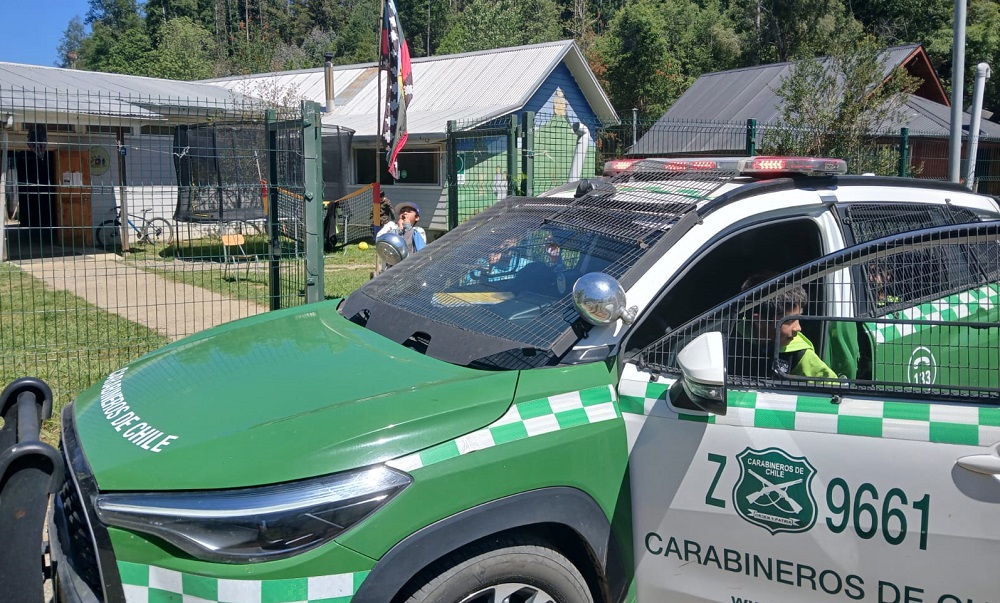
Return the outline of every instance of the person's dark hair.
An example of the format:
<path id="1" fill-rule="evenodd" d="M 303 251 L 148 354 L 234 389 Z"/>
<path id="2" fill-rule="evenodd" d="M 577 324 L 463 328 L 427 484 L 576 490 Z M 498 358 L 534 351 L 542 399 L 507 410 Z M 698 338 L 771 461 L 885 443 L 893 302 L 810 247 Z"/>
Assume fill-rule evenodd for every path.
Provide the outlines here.
<path id="1" fill-rule="evenodd" d="M 776 319 L 789 313 L 797 306 L 804 311 L 808 302 L 808 294 L 802 286 L 798 285 L 782 286 L 775 297 L 757 306 L 755 311 L 763 320 Z M 777 271 L 765 269 L 753 273 L 744 281 L 741 290 L 746 291 L 778 275 Z M 763 291 L 765 296 L 770 291 Z"/>
<path id="2" fill-rule="evenodd" d="M 808 302 L 808 295 L 803 287 L 799 285 L 794 285 L 781 289 L 776 296 L 758 307 L 762 318 L 776 320 L 780 317 L 789 314 L 796 306 L 803 312 Z"/>

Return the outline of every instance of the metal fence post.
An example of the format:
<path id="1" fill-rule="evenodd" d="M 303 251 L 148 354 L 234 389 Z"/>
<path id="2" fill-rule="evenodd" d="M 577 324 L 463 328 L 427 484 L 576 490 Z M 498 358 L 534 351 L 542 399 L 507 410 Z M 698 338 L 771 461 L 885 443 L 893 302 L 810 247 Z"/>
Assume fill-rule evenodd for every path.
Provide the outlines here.
<path id="1" fill-rule="evenodd" d="M 458 187 L 457 164 L 457 148 L 455 136 L 456 124 L 454 120 L 447 121 L 446 136 L 446 172 L 447 182 L 448 204 L 447 221 L 449 230 L 458 226 Z"/>
<path id="2" fill-rule="evenodd" d="M 521 119 L 522 153 L 522 170 L 523 180 L 521 194 L 525 196 L 534 196 L 534 123 L 535 113 L 531 111 L 522 112 Z"/>
<path id="3" fill-rule="evenodd" d="M 907 177 L 908 172 L 909 156 L 908 150 L 909 144 L 909 129 L 905 127 L 900 129 L 898 175 L 901 177 Z"/>
<path id="4" fill-rule="evenodd" d="M 519 194 L 520 187 L 517 176 L 519 172 L 518 151 L 517 147 L 518 139 L 518 121 L 515 115 L 508 115 L 507 154 L 507 196 Z"/>
<path id="5" fill-rule="evenodd" d="M 268 264 L 269 284 L 269 309 L 273 311 L 281 308 L 280 262 L 281 246 L 278 236 L 278 188 L 277 184 L 278 174 L 278 131 L 277 112 L 273 109 L 268 109 L 266 113 L 266 123 L 267 133 L 269 182 L 267 224 L 267 229 L 269 256 Z"/>
<path id="6" fill-rule="evenodd" d="M 305 284 L 306 304 L 324 300 L 323 263 L 323 214 L 322 148 L 321 137 L 322 133 L 321 106 L 314 101 L 302 101 L 303 152 L 305 244 L 306 255 L 305 259 L 306 279 Z"/>
<path id="7" fill-rule="evenodd" d="M 751 157 L 755 156 L 756 152 L 757 120 L 754 118 L 748 118 L 746 124 L 746 137 L 745 146 L 746 154 Z"/>

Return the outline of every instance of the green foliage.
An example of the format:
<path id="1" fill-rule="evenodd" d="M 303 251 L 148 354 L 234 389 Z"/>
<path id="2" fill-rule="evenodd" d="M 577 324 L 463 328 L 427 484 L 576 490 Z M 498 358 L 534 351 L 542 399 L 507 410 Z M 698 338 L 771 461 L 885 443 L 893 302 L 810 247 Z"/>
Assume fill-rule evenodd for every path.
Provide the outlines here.
<path id="1" fill-rule="evenodd" d="M 1000 78 L 997 73 L 1000 68 L 1000 6 L 994 0 L 970 0 L 968 7 L 968 16 L 966 32 L 965 68 L 964 79 L 964 97 L 966 110 L 971 104 L 976 67 L 979 62 L 987 62 L 994 71 L 993 76 L 987 81 L 984 99 L 984 108 L 996 112 L 1000 112 Z M 927 49 L 932 61 L 941 67 L 943 78 L 950 92 L 952 77 L 951 55 L 953 44 L 953 30 L 950 20 L 929 34 Z"/>
<path id="2" fill-rule="evenodd" d="M 607 67 L 602 77 L 614 105 L 626 111 L 633 107 L 638 108 L 640 117 L 659 117 L 695 79 L 681 72 L 681 63 L 669 50 L 665 35 L 666 23 L 660 4 L 655 0 L 633 0 L 618 12 L 609 25 L 607 33 L 597 42 L 597 52 Z"/>
<path id="3" fill-rule="evenodd" d="M 687 0 L 662 0 L 662 10 L 665 24 L 664 37 L 670 53 L 678 58 L 682 70 L 686 75 L 696 77 L 704 73 L 724 70 L 737 67 L 740 51 L 740 41 L 728 17 L 723 13 L 718 0 L 707 0 L 702 3 L 694 3 Z"/>
<path id="4" fill-rule="evenodd" d="M 57 48 L 58 59 L 55 63 L 56 66 L 67 68 L 75 66 L 82 67 L 79 61 L 79 57 L 86 35 L 85 29 L 82 21 L 78 16 L 74 16 L 70 21 L 63 35 Z M 72 60 L 69 55 L 74 52 L 77 56 L 76 61 Z"/>
<path id="5" fill-rule="evenodd" d="M 846 10 L 841 0 L 732 0 L 729 7 L 729 14 L 741 39 L 744 64 L 754 65 L 788 61 L 798 58 L 825 55 L 843 45 L 843 40 L 856 35 L 860 30 L 860 26 Z"/>
<path id="6" fill-rule="evenodd" d="M 169 79 L 184 80 L 206 79 L 215 76 L 213 61 L 215 54 L 215 44 L 212 34 L 188 17 L 179 17 L 167 21 L 160 30 L 159 42 L 155 54 L 155 76 Z"/>
<path id="7" fill-rule="evenodd" d="M 101 22 L 93 24 L 93 34 L 83 45 L 84 63 L 90 70 L 137 75 L 148 75 L 154 72 L 156 59 L 152 43 L 144 28 L 139 26 L 121 31 L 115 31 Z"/>
<path id="8" fill-rule="evenodd" d="M 351 13 L 345 25 L 338 33 L 334 46 L 335 60 L 336 64 L 350 64 L 368 62 L 374 62 L 377 58 L 377 49 L 380 6 L 378 1 L 359 2 Z"/>
<path id="9" fill-rule="evenodd" d="M 472 0 L 455 18 L 455 23 L 442 40 L 437 52 L 443 54 L 468 52 L 537 43 L 558 39 L 562 31 L 559 21 L 559 12 L 554 0 Z"/>
<path id="10" fill-rule="evenodd" d="M 766 131 L 762 148 L 764 153 L 838 157 L 846 159 L 851 172 L 895 173 L 895 153 L 881 146 L 873 132 L 894 135 L 887 130 L 901 118 L 907 95 L 916 90 L 919 82 L 901 69 L 895 69 L 887 79 L 884 49 L 871 36 L 861 36 L 853 44 L 823 61 L 807 58 L 796 64 L 790 76 L 784 79 L 776 92 L 782 103 L 782 112 L 777 125 Z"/>
<path id="11" fill-rule="evenodd" d="M 403 28 L 410 47 L 411 55 L 415 57 L 429 56 L 431 54 L 441 54 L 439 47 L 445 34 L 450 30 L 455 17 L 449 0 L 422 0 L 418 2 L 401 2 L 397 4 L 400 14 Z"/>
<path id="12" fill-rule="evenodd" d="M 848 47 L 864 29 L 885 45 L 923 43 L 946 88 L 950 84 L 953 2 L 946 0 L 396 0 L 411 56 L 465 52 L 574 38 L 621 115 L 637 106 L 644 117 L 656 118 L 700 75 L 707 72 L 834 54 Z M 203 77 L 321 66 L 324 52 L 333 52 L 335 64 L 373 63 L 377 57 L 379 15 L 384 0 L 88 0 L 87 19 L 70 21 L 59 47 L 58 65 L 68 66 L 67 54 L 78 52 L 77 68 L 193 79 Z M 969 0 L 966 57 L 966 97 L 970 103 L 975 65 L 981 61 L 1000 65 L 1000 4 L 995 0 Z M 1000 77 L 988 81 L 985 107 L 1000 113 Z M 162 31 L 176 19 L 189 19 L 166 35 Z M 193 57 L 183 57 L 183 43 L 190 43 Z"/>

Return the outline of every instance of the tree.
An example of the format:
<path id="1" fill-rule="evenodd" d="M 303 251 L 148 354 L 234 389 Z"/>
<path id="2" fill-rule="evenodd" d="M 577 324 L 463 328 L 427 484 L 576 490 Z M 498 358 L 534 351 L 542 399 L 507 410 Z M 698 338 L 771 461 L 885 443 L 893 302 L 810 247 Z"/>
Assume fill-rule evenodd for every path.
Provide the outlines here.
<path id="1" fill-rule="evenodd" d="M 744 51 L 743 65 L 755 65 L 786 61 L 824 54 L 843 45 L 842 38 L 856 36 L 861 27 L 846 10 L 841 0 L 732 0 L 728 13 L 741 37 L 741 47 Z"/>
<path id="2" fill-rule="evenodd" d="M 693 82 L 692 78 L 681 73 L 679 60 L 669 51 L 665 34 L 666 24 L 661 5 L 655 0 L 632 0 L 625 7 L 618 11 L 610 23 L 607 31 L 597 43 L 597 52 L 605 68 L 602 82 L 616 108 L 624 112 L 636 107 L 643 118 L 658 118 L 681 93 Z"/>
<path id="3" fill-rule="evenodd" d="M 168 21 L 161 27 L 155 57 L 154 76 L 163 78 L 179 80 L 188 80 L 207 79 L 217 74 L 213 59 L 215 52 L 215 43 L 211 33 L 188 17 L 178 17 Z"/>
<path id="4" fill-rule="evenodd" d="M 152 43 L 141 25 L 126 30 L 116 35 L 110 45 L 106 55 L 98 59 L 92 52 L 87 60 L 88 67 L 98 71 L 147 76 L 155 71 L 156 59 Z M 103 29 L 98 22 L 93 29 L 97 38 L 99 29 Z"/>
<path id="5" fill-rule="evenodd" d="M 79 61 L 80 54 L 82 50 L 84 41 L 87 37 L 83 23 L 79 16 L 74 16 L 70 21 L 63 35 L 57 48 L 58 60 L 54 62 L 55 66 L 66 68 L 75 67 L 85 68 L 86 66 Z M 75 60 L 70 58 L 71 53 L 77 56 Z"/>
<path id="6" fill-rule="evenodd" d="M 344 24 L 336 32 L 336 37 L 333 44 L 334 60 L 335 64 L 351 64 L 373 62 L 377 60 L 377 52 L 379 37 L 379 21 L 381 6 L 381 0 L 349 0 L 355 3 Z M 404 34 L 412 49 L 411 33 L 404 28 Z"/>
<path id="7" fill-rule="evenodd" d="M 468 52 L 558 40 L 562 33 L 557 6 L 553 0 L 473 0 L 456 16 L 454 24 L 441 41 L 438 51 L 442 54 Z"/>
<path id="8" fill-rule="evenodd" d="M 927 41 L 932 33 L 939 30 L 942 26 L 951 29 L 954 6 L 953 0 L 852 0 L 849 4 L 856 19 L 864 24 L 865 31 L 872 34 L 889 46 Z"/>
<path id="9" fill-rule="evenodd" d="M 412 2 L 398 3 L 397 7 L 400 11 L 400 18 L 410 46 L 411 56 L 418 57 L 436 53 L 445 35 L 449 31 L 456 16 L 452 9 L 450 0 L 419 0 Z"/>
<path id="10" fill-rule="evenodd" d="M 86 17 L 86 23 L 92 25 L 100 23 L 116 31 L 123 31 L 134 28 L 140 24 L 139 10 L 137 0 L 89 0 L 89 8 Z"/>
<path id="11" fill-rule="evenodd" d="M 776 93 L 782 103 L 778 123 L 766 131 L 763 147 L 765 153 L 839 157 L 847 160 L 852 172 L 894 173 L 896 155 L 891 149 L 881 148 L 877 143 L 877 135 L 902 118 L 906 97 L 918 88 L 919 80 L 910 76 L 899 66 L 886 78 L 886 52 L 871 35 L 857 37 L 856 43 L 825 59 L 804 59 L 796 63 L 790 77 L 784 78 Z"/>
<path id="12" fill-rule="evenodd" d="M 740 53 L 740 40 L 728 17 L 724 15 L 717 0 L 707 0 L 702 3 L 695 3 L 688 0 L 662 0 L 662 7 L 665 26 L 664 35 L 669 52 L 680 61 L 680 69 L 686 76 L 697 77 L 703 73 L 729 69 L 737 66 Z"/>
<path id="13" fill-rule="evenodd" d="M 971 104 L 976 66 L 980 62 L 987 62 L 994 71 L 993 76 L 987 81 L 984 98 L 984 107 L 994 112 L 1000 112 L 1000 50 L 1000 7 L 994 0 L 971 0 L 968 7 L 968 24 L 966 30 L 965 68 L 964 81 L 965 85 L 964 98 L 967 109 Z M 941 23 L 935 31 L 928 35 L 927 48 L 929 56 L 942 73 L 944 82 L 950 91 L 952 75 L 951 53 L 953 44 L 953 33 L 952 22 L 949 18 L 947 22 Z"/>

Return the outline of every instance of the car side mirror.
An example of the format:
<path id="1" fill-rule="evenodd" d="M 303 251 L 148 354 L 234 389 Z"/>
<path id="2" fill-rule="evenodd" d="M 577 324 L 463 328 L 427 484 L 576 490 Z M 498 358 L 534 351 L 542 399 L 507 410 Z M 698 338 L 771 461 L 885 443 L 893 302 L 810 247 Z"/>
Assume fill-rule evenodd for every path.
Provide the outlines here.
<path id="1" fill-rule="evenodd" d="M 699 336 L 685 346 L 677 355 L 677 363 L 682 372 L 682 388 L 693 404 L 702 410 L 711 414 L 725 415 L 727 410 L 725 385 L 726 379 L 726 361 L 724 340 L 721 332 L 708 332 Z"/>
<path id="2" fill-rule="evenodd" d="M 626 308 L 626 296 L 623 288 L 615 278 L 604 273 L 592 272 L 582 276 L 573 284 L 572 299 L 575 307 L 583 319 L 595 326 L 610 324 L 620 319 L 626 324 L 631 324 L 636 317 L 637 306 Z"/>
<path id="3" fill-rule="evenodd" d="M 392 266 L 398 263 L 407 257 L 408 253 L 404 239 L 399 234 L 391 233 L 380 235 L 376 241 L 376 253 L 379 258 L 388 265 Z"/>

